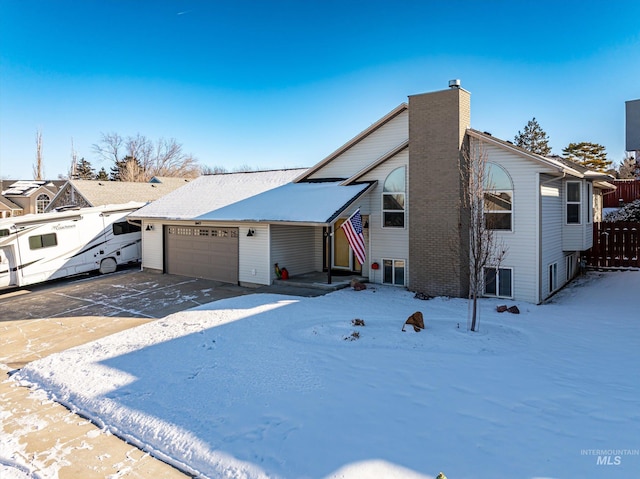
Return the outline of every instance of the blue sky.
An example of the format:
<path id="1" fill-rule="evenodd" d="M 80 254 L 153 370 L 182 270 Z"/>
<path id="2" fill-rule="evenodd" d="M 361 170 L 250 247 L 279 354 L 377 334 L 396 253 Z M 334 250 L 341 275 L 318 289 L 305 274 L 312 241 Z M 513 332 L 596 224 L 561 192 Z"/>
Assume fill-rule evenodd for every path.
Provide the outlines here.
<path id="1" fill-rule="evenodd" d="M 449 79 L 459 78 L 472 97 L 472 127 L 510 141 L 534 116 L 549 135 L 554 154 L 572 142 L 589 141 L 603 144 L 615 163 L 624 157 L 625 101 L 640 99 L 640 1 L 404 1 L 247 1 L 144 0 L 66 1 L 0 0 L 0 178 L 32 179 L 36 131 L 42 132 L 45 175 L 52 180 L 69 171 L 72 141 L 79 157 L 87 158 L 96 169 L 113 166 L 97 160 L 91 149 L 104 133 L 116 132 L 123 136 L 141 134 L 151 139 L 174 138 L 203 165 L 222 166 L 230 170 L 247 165 L 255 169 L 312 166 L 413 94 L 447 88 Z"/>

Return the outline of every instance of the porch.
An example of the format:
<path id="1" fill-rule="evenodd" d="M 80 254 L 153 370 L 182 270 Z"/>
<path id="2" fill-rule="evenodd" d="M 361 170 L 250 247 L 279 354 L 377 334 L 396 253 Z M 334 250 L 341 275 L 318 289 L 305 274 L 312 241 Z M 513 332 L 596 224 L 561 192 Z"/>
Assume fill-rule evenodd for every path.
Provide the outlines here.
<path id="1" fill-rule="evenodd" d="M 290 276 L 287 280 L 275 279 L 273 283 L 274 286 L 288 286 L 295 287 L 314 288 L 327 291 L 328 292 L 349 287 L 352 280 L 364 283 L 368 282 L 368 278 L 359 275 L 351 272 L 345 272 L 333 270 L 331 273 L 331 283 L 328 282 L 328 272 L 313 272 Z"/>

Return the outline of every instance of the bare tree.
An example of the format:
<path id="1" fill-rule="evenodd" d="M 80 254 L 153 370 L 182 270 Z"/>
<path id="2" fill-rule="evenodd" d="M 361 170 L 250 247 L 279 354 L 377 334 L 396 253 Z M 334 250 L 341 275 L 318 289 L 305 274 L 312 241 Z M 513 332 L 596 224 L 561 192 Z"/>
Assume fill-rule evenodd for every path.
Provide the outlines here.
<path id="1" fill-rule="evenodd" d="M 222 166 L 212 166 L 204 165 L 200 167 L 200 174 L 203 175 L 211 175 L 227 173 L 228 172 L 227 168 L 226 168 Z"/>
<path id="2" fill-rule="evenodd" d="M 92 150 L 101 161 L 111 162 L 116 164 L 124 158 L 124 140 L 118 133 L 101 133 L 101 137 L 100 142 L 92 145 Z"/>
<path id="3" fill-rule="evenodd" d="M 149 181 L 153 176 L 196 177 L 200 174 L 200 167 L 196 159 L 191 155 L 183 153 L 182 146 L 174 139 L 159 139 L 155 144 L 146 137 L 138 134 L 124 138 L 114 132 L 109 134 L 103 134 L 99 143 L 92 146 L 94 151 L 101 159 L 114 163 L 116 174 L 112 174 L 113 178 L 122 181 L 133 181 L 142 182 Z"/>
<path id="4" fill-rule="evenodd" d="M 157 141 L 155 149 L 153 153 L 151 164 L 147 166 L 143 164 L 150 177 L 157 176 L 166 176 L 192 178 L 199 176 L 199 166 L 196 159 L 192 155 L 183 153 L 181 144 L 177 143 L 176 139 L 164 139 L 162 138 Z"/>
<path id="5" fill-rule="evenodd" d="M 471 302 L 471 331 L 477 331 L 478 325 L 478 310 L 477 305 L 478 299 L 483 293 L 485 267 L 498 267 L 506 254 L 506 248 L 503 242 L 496 237 L 495 231 L 488 222 L 485 212 L 487 197 L 494 189 L 489 166 L 487 153 L 481 141 L 471 137 L 463 152 L 464 158 L 461 174 L 463 179 L 465 207 L 469 212 L 470 216 L 469 221 L 470 286 L 469 295 Z"/>
<path id="6" fill-rule="evenodd" d="M 254 171 L 254 168 L 247 164 L 243 164 L 233 169 L 234 172 L 250 172 Z"/>
<path id="7" fill-rule="evenodd" d="M 36 163 L 33 167 L 33 180 L 43 180 L 44 178 L 43 162 L 42 153 L 42 134 L 41 130 L 37 130 L 36 135 Z"/>

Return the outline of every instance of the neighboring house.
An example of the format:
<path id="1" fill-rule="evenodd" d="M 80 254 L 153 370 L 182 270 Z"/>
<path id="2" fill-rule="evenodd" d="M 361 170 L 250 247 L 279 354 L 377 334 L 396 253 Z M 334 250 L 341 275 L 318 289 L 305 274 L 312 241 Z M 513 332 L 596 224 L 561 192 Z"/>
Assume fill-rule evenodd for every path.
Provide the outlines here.
<path id="1" fill-rule="evenodd" d="M 150 183 L 91 180 L 68 180 L 48 206 L 47 211 L 52 211 L 56 209 L 70 206 L 79 207 L 93 207 L 114 204 L 124 204 L 132 201 L 144 203 L 154 201 L 193 180 L 182 178 L 165 178 L 164 181 L 154 181 Z"/>
<path id="2" fill-rule="evenodd" d="M 0 196 L 0 218 L 6 218 L 10 217 L 19 216 L 23 214 L 23 208 L 9 199 L 4 197 L 5 196 Z"/>
<path id="3" fill-rule="evenodd" d="M 0 206 L 0 213 L 3 217 L 24 215 L 29 214 L 44 213 L 46 209 L 61 187 L 66 182 L 62 180 L 45 181 L 41 180 L 26 180 L 12 181 L 2 180 L 2 203 Z"/>
<path id="4" fill-rule="evenodd" d="M 581 253 L 591 247 L 595 198 L 602 189 L 610 188 L 609 177 L 563 161 L 536 155 L 470 127 L 470 94 L 455 84 L 448 90 L 410 96 L 408 103 L 403 103 L 320 162 L 285 183 L 258 191 L 251 181 L 239 182 L 235 173 L 201 178 L 133 214 L 143 226 L 143 268 L 243 284 L 272 284 L 275 262 L 294 275 L 316 271 L 340 270 L 360 274 L 373 283 L 396 285 L 433 296 L 467 297 L 469 288 L 469 233 L 463 207 L 465 190 L 460 179 L 465 147 L 470 141 L 482 144 L 495 185 L 485 203 L 487 217 L 493 219 L 497 239 L 505 245 L 505 259 L 485 270 L 485 295 L 540 303 L 569 281 L 578 270 Z M 358 207 L 361 213 L 366 250 L 366 264 L 358 264 L 340 226 Z M 194 197 L 204 198 L 198 208 L 194 208 Z"/>

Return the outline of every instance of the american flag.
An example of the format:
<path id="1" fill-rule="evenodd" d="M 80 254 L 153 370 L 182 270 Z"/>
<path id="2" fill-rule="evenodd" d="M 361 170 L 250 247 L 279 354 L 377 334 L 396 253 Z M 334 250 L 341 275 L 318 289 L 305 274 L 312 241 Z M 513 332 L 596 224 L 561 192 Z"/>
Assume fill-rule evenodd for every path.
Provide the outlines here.
<path id="1" fill-rule="evenodd" d="M 362 219 L 358 208 L 341 226 L 345 234 L 350 245 L 354 252 L 357 259 L 360 264 L 364 264 L 366 258 L 365 247 L 363 232 Z"/>

